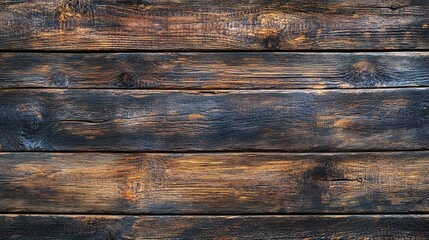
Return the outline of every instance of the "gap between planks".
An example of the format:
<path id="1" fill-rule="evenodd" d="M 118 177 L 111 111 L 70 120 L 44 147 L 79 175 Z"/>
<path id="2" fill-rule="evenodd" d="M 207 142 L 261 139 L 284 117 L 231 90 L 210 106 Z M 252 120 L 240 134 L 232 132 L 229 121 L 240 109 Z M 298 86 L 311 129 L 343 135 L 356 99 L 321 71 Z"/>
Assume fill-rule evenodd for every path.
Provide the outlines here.
<path id="1" fill-rule="evenodd" d="M 0 49 L 0 53 L 74 53 L 78 54 L 80 53 L 84 54 L 99 53 L 384 53 L 395 52 L 399 53 L 402 52 L 406 53 L 421 52 L 429 52 L 429 48 L 425 48 L 423 49 L 318 49 L 310 50 L 312 49 L 286 50 L 234 50 L 222 49 L 218 50 L 214 49 L 181 49 L 161 50 L 139 49 L 124 49 L 116 50 L 118 49 L 106 50 L 48 50 L 38 49 L 30 50 L 8 49 Z"/>
<path id="2" fill-rule="evenodd" d="M 113 213 L 106 213 L 76 212 L 0 212 L 0 216 L 121 216 L 158 217 L 179 217 L 183 216 L 188 217 L 258 217 L 298 217 L 307 216 L 316 217 L 345 216 L 359 216 L 363 217 L 386 216 L 404 216 L 411 215 L 416 216 L 429 217 L 429 212 L 423 211 L 411 211 L 409 212 L 348 212 L 344 213 L 340 212 L 326 212 L 322 213 L 308 212 L 275 213 L 258 212 L 250 213 L 211 213 L 207 214 L 203 213 Z"/>
<path id="3" fill-rule="evenodd" d="M 78 150 L 73 150 L 67 151 L 63 150 L 59 151 L 43 150 L 33 150 L 1 151 L 0 149 L 0 153 L 6 154 L 11 153 L 54 153 L 58 154 L 65 153 L 63 154 L 72 153 L 92 153 L 94 154 L 99 153 L 116 154 L 114 153 L 123 154 L 128 154 L 126 153 L 135 154 L 187 154 L 191 155 L 193 154 L 197 155 L 200 154 L 211 155 L 234 154 L 250 154 L 254 153 L 273 154 L 273 155 L 280 154 L 302 155 L 329 154 L 342 154 L 365 153 L 385 153 L 418 152 L 429 152 L 429 148 L 427 149 L 405 149 L 395 150 L 397 149 L 387 150 L 383 149 L 377 150 L 366 150 L 358 151 L 360 150 L 340 151 L 284 151 L 276 149 L 274 150 L 256 150 L 252 149 L 230 150 L 200 150 L 189 150 L 165 151 L 167 150 L 159 151 L 132 151 L 128 150 L 122 151 L 116 150 L 112 151 L 106 150 L 88 150 L 84 151 Z"/>
<path id="4" fill-rule="evenodd" d="M 296 88 L 260 89 L 256 88 L 248 89 L 224 88 L 196 89 L 198 88 L 179 88 L 163 89 L 159 89 L 155 87 L 135 88 L 94 88 L 62 87 L 20 87 L 4 88 L 0 88 L 0 92 L 6 90 L 71 90 L 97 90 L 104 91 L 102 90 L 139 91 L 164 92 L 195 92 L 204 94 L 205 93 L 217 92 L 222 93 L 229 93 L 230 91 L 239 92 L 271 92 L 294 91 L 303 91 L 301 90 L 310 91 L 335 91 L 342 90 L 340 91 L 348 90 L 346 91 L 367 90 L 385 90 L 408 89 L 429 89 L 429 86 L 394 86 L 392 87 L 369 87 L 347 88 L 331 88 L 317 89 L 309 87 L 307 88 Z"/>
<path id="5" fill-rule="evenodd" d="M 103 91 L 109 92 L 110 91 L 124 91 L 137 92 L 139 91 L 149 93 L 183 93 L 206 94 L 226 94 L 235 92 L 244 93 L 272 93 L 295 92 L 365 92 L 372 91 L 370 92 L 393 91 L 398 91 L 401 89 L 406 89 L 425 90 L 429 89 L 429 86 L 397 86 L 393 87 L 381 87 L 347 88 L 327 88 L 323 89 L 307 88 L 295 88 L 273 89 L 242 89 L 224 88 L 212 89 L 214 88 L 206 89 L 193 89 L 195 88 L 188 89 L 184 88 L 170 89 L 144 88 L 92 88 L 52 87 L 20 87 L 4 88 L 0 88 L 0 92 L 13 91 L 27 91 L 32 90 L 39 91 L 45 91 L 49 90 L 61 92 L 62 91 L 73 90 L 82 91 L 86 90 Z"/>

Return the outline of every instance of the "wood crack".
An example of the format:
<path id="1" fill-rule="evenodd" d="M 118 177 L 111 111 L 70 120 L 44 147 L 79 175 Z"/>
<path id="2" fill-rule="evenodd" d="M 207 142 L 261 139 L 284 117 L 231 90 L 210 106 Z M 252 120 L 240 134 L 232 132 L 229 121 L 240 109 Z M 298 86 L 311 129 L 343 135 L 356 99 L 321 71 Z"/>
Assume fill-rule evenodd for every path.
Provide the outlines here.
<path id="1" fill-rule="evenodd" d="M 55 122 L 67 122 L 84 123 L 99 124 L 102 123 L 110 123 L 113 121 L 109 120 L 86 120 L 70 119 L 61 119 L 63 120 L 52 121 Z"/>
<path id="2" fill-rule="evenodd" d="M 364 178 L 356 178 L 352 179 L 348 178 L 323 178 L 318 180 L 321 180 L 319 181 L 334 182 L 363 182 L 364 180 Z"/>

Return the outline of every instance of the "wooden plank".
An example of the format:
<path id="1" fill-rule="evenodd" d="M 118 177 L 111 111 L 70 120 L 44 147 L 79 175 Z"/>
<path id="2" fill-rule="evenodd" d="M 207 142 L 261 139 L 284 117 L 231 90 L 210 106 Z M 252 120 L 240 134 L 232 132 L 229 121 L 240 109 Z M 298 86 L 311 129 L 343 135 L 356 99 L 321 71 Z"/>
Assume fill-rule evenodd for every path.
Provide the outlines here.
<path id="1" fill-rule="evenodd" d="M 1 1 L 0 9 L 0 50 L 161 50 L 170 50 L 174 49 L 187 50 L 250 50 L 337 49 L 429 49 L 429 3 L 425 0 L 369 0 L 365 1 L 343 0 L 299 0 L 283 1 L 279 0 L 269 1 L 261 0 L 229 1 L 209 0 L 205 1 L 185 0 L 126 1 L 122 0 L 35 0 L 31 1 Z"/>
<path id="2" fill-rule="evenodd" d="M 97 90 L 48 90 L 38 89 L 16 90 L 1 90 L 0 95 L 0 146 L 1 151 L 27 151 L 31 150 L 46 151 L 214 151 L 235 150 L 318 151 L 335 151 L 422 150 L 428 148 L 429 138 L 429 91 L 423 87 L 406 89 L 336 90 L 296 90 L 282 91 L 278 90 L 240 91 L 191 91 Z"/>
<path id="3" fill-rule="evenodd" d="M 67 88 L 133 88 L 156 89 L 257 89 L 334 88 L 400 87 L 419 86 L 429 86 L 429 52 L 353 53 L 239 53 L 113 53 L 82 54 L 66 53 L 0 53 L 0 88 L 42 87 Z"/>
<path id="4" fill-rule="evenodd" d="M 429 212 L 429 206 L 429 152 L 305 154 L 244 153 L 212 154 L 129 154 L 85 153 L 0 153 L 0 212 L 6 212 L 119 213 L 176 213 L 198 214 L 217 213 L 307 213 L 404 212 Z"/>
<path id="5" fill-rule="evenodd" d="M 334 215 L 328 216 L 185 216 L 96 216 L 38 215 L 0 215 L 0 230 L 4 239 L 152 239 L 426 239 L 429 234 L 429 215 L 377 215 L 343 216 Z"/>

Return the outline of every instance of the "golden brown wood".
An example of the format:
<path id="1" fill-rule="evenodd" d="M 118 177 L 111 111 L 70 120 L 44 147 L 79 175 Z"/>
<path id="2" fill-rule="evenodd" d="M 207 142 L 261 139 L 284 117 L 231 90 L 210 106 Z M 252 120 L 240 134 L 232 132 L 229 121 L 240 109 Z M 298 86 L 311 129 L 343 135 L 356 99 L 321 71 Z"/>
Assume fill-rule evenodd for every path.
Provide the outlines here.
<path id="1" fill-rule="evenodd" d="M 429 86 L 429 53 L 423 52 L 391 52 L 387 53 L 232 53 L 99 53 L 95 54 L 63 53 L 0 53 L 0 88 L 50 87 L 57 88 L 133 88 L 156 89 L 246 89 L 339 88 L 407 87 L 418 86 Z"/>
<path id="2" fill-rule="evenodd" d="M 426 239 L 429 234 L 429 215 L 380 215 L 340 216 L 336 215 L 320 216 L 214 216 L 99 216 L 35 215 L 0 215 L 0 229 L 3 238 L 16 239 L 127 239 L 318 239 L 322 238 L 333 239 Z"/>
<path id="3" fill-rule="evenodd" d="M 429 152 L 398 152 L 394 153 L 277 154 L 273 153 L 185 154 L 118 154 L 96 153 L 0 153 L 0 212 L 124 213 L 192 213 L 196 214 L 219 213 L 305 213 L 404 212 L 429 212 L 429 178 L 426 171 L 429 167 Z"/>
<path id="4" fill-rule="evenodd" d="M 263 0 L 251 1 L 209 0 L 205 1 L 191 0 L 178 0 L 133 1 L 115 0 L 104 1 L 96 0 L 36 0 L 32 1 L 1 1 L 0 6 L 0 49 L 7 50 L 185 50 L 207 50 L 211 49 L 236 50 L 264 50 L 281 49 L 285 50 L 306 49 L 429 49 L 429 3 L 425 0 L 367 0 L 363 1 L 347 0 L 315 0 L 267 1 Z"/>

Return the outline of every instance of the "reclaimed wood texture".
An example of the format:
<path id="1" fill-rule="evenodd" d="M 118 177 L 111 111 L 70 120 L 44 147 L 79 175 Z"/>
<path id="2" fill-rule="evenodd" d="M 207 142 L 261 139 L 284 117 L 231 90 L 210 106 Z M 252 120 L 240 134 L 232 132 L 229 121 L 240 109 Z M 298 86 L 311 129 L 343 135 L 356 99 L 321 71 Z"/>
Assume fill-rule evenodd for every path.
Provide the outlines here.
<path id="1" fill-rule="evenodd" d="M 425 52 L 356 53 L 235 53 L 98 53 L 94 54 L 64 53 L 0 53 L 0 88 L 48 87 L 53 88 L 131 88 L 154 89 L 290 89 L 311 88 L 315 89 L 332 88 L 419 87 L 429 87 L 429 53 Z"/>
<path id="2" fill-rule="evenodd" d="M 0 2 L 0 49 L 7 50 L 254 50 L 353 49 L 429 49 L 429 2 L 425 0 L 367 0 L 363 1 L 347 0 L 293 0 L 287 1 L 273 0 L 241 1 L 209 0 L 205 1 L 189 0 L 157 0 L 153 1 L 97 0 L 76 1 L 68 0 L 49 0 L 15 1 L 8 0 Z"/>
<path id="3" fill-rule="evenodd" d="M 429 215 L 386 215 L 324 216 L 197 216 L 80 216 L 61 215 L 57 216 L 37 215 L 0 215 L 0 229 L 3 238 L 12 239 L 143 239 L 193 239 L 197 236 L 201 239 L 426 239 L 429 234 Z"/>
<path id="4" fill-rule="evenodd" d="M 0 6 L 0 239 L 373 239 L 428 239 L 429 233 L 429 3 L 425 0 L 157 0 L 2 0 Z"/>
<path id="5" fill-rule="evenodd" d="M 115 213 L 128 214 L 143 213 L 184 214 L 214 213 L 218 214 L 265 213 L 335 213 L 422 212 L 429 212 L 429 177 L 427 173 L 429 166 L 429 152 L 418 152 L 372 153 L 337 153 L 297 154 L 273 153 L 182 154 L 129 154 L 85 153 L 0 153 L 0 212 L 53 213 L 57 212 L 76 213 Z"/>
<path id="6" fill-rule="evenodd" d="M 424 88 L 405 89 L 335 90 L 302 90 L 216 91 L 174 91 L 80 90 L 54 90 L 50 89 L 2 90 L 0 96 L 0 134 L 0 150 L 7 151 L 187 151 L 259 150 L 302 151 L 422 150 L 428 148 L 429 140 L 429 92 Z"/>

